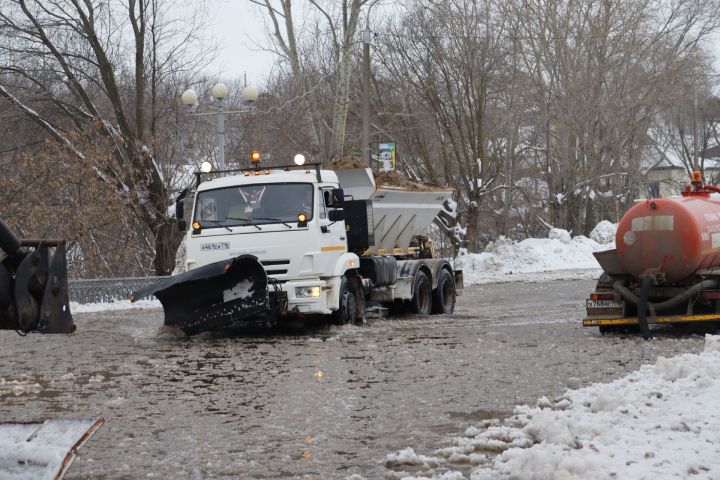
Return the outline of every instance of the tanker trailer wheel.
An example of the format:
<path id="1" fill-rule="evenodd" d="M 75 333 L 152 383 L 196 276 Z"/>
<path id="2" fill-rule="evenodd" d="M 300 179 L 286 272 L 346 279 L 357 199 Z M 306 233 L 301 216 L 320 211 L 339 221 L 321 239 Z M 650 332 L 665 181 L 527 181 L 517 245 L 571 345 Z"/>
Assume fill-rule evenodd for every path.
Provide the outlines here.
<path id="1" fill-rule="evenodd" d="M 354 278 L 350 278 L 344 275 L 341 280 L 340 290 L 339 307 L 332 315 L 331 319 L 332 323 L 337 325 L 354 324 L 360 323 L 363 318 L 363 305 L 359 302 L 364 302 L 362 291 L 358 281 Z"/>
<path id="2" fill-rule="evenodd" d="M 442 269 L 439 274 L 436 288 L 432 294 L 432 314 L 452 314 L 454 310 L 456 298 L 456 294 L 454 280 L 450 273 L 446 269 Z"/>
<path id="3" fill-rule="evenodd" d="M 410 301 L 410 312 L 417 314 L 428 315 L 431 313 L 432 301 L 432 292 L 431 283 L 426 273 L 421 270 L 418 270 L 415 275 L 413 286 L 413 295 Z"/>
<path id="4" fill-rule="evenodd" d="M 603 335 L 620 333 L 620 331 L 619 327 L 615 326 L 606 326 L 600 325 L 602 326 L 598 326 L 599 333 Z"/>

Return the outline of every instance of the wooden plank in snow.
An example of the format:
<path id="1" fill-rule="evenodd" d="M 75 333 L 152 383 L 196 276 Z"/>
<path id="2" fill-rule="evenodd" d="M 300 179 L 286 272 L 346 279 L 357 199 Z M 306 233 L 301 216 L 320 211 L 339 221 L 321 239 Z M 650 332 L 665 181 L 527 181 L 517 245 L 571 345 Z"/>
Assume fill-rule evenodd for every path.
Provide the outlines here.
<path id="1" fill-rule="evenodd" d="M 48 420 L 35 423 L 0 423 L 0 478 L 8 480 L 58 480 L 64 477 L 77 455 L 78 450 L 104 423 L 104 418 L 88 419 Z"/>

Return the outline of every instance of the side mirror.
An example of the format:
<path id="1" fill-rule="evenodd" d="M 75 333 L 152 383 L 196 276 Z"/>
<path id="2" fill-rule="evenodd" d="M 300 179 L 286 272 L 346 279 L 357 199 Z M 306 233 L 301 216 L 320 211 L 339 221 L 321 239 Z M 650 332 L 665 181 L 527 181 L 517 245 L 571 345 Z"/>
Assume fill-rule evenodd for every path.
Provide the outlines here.
<path id="1" fill-rule="evenodd" d="M 187 226 L 184 217 L 184 201 L 188 194 L 189 189 L 185 188 L 176 199 L 175 207 L 176 205 L 175 214 L 176 218 L 178 222 L 178 227 L 181 232 L 184 232 Z"/>
<path id="2" fill-rule="evenodd" d="M 328 218 L 331 222 L 335 222 L 344 220 L 345 218 L 344 210 L 338 209 L 336 210 L 332 210 L 328 212 Z"/>
<path id="3" fill-rule="evenodd" d="M 343 189 L 339 188 L 334 188 L 330 193 L 330 204 L 326 205 L 335 208 L 342 208 L 344 201 L 344 193 Z"/>

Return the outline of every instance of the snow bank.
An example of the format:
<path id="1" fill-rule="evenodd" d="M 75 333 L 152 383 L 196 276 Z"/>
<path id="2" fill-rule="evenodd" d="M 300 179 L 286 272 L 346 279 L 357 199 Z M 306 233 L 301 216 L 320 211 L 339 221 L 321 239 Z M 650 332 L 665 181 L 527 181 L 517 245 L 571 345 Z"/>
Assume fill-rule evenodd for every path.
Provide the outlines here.
<path id="1" fill-rule="evenodd" d="M 508 281 L 522 281 L 543 280 L 557 278 L 593 278 L 599 275 L 600 268 L 593 256 L 593 252 L 614 248 L 614 237 L 615 225 L 604 220 L 593 230 L 596 240 L 582 236 L 571 237 L 567 231 L 555 228 L 551 229 L 547 238 L 532 238 L 517 242 L 502 236 L 487 246 L 484 252 L 472 254 L 462 250 L 455 260 L 455 267 L 463 269 L 465 284 L 478 284 Z"/>
<path id="2" fill-rule="evenodd" d="M 154 300 L 140 300 L 132 304 L 129 300 L 120 300 L 113 302 L 106 302 L 83 304 L 75 302 L 70 302 L 70 311 L 74 313 L 89 313 L 107 311 L 137 309 L 149 309 L 162 308 L 161 304 L 158 300 L 152 299 Z"/>
<path id="3" fill-rule="evenodd" d="M 646 479 L 674 479 L 689 478 L 720 479 L 720 413 L 717 408 L 717 400 L 720 396 L 720 336 L 707 335 L 704 352 L 657 359 L 656 365 L 646 365 L 628 376 L 606 384 L 595 384 L 579 390 L 569 390 L 561 398 L 551 401 L 543 396 L 534 408 L 527 405 L 516 407 L 514 415 L 503 422 L 487 421 L 478 427 L 470 427 L 462 437 L 454 438 L 452 446 L 434 452 L 444 459 L 429 475 L 437 479 L 451 471 L 458 471 L 461 464 L 474 466 L 470 474 L 471 480 L 508 479 L 543 480 Z M 395 462 L 394 468 L 403 468 Z"/>
<path id="4" fill-rule="evenodd" d="M 600 244 L 609 244 L 614 242 L 617 228 L 617 224 L 614 224 L 606 220 L 602 220 L 604 221 L 599 222 L 591 232 L 589 238 Z"/>

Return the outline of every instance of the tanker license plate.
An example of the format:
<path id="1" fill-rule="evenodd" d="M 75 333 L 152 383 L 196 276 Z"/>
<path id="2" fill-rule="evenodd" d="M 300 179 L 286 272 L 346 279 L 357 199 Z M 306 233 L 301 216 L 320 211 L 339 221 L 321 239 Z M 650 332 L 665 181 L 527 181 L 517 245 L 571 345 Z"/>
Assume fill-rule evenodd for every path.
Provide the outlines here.
<path id="1" fill-rule="evenodd" d="M 623 308 L 623 301 L 617 300 L 591 300 L 587 299 L 586 302 L 586 308 Z"/>

